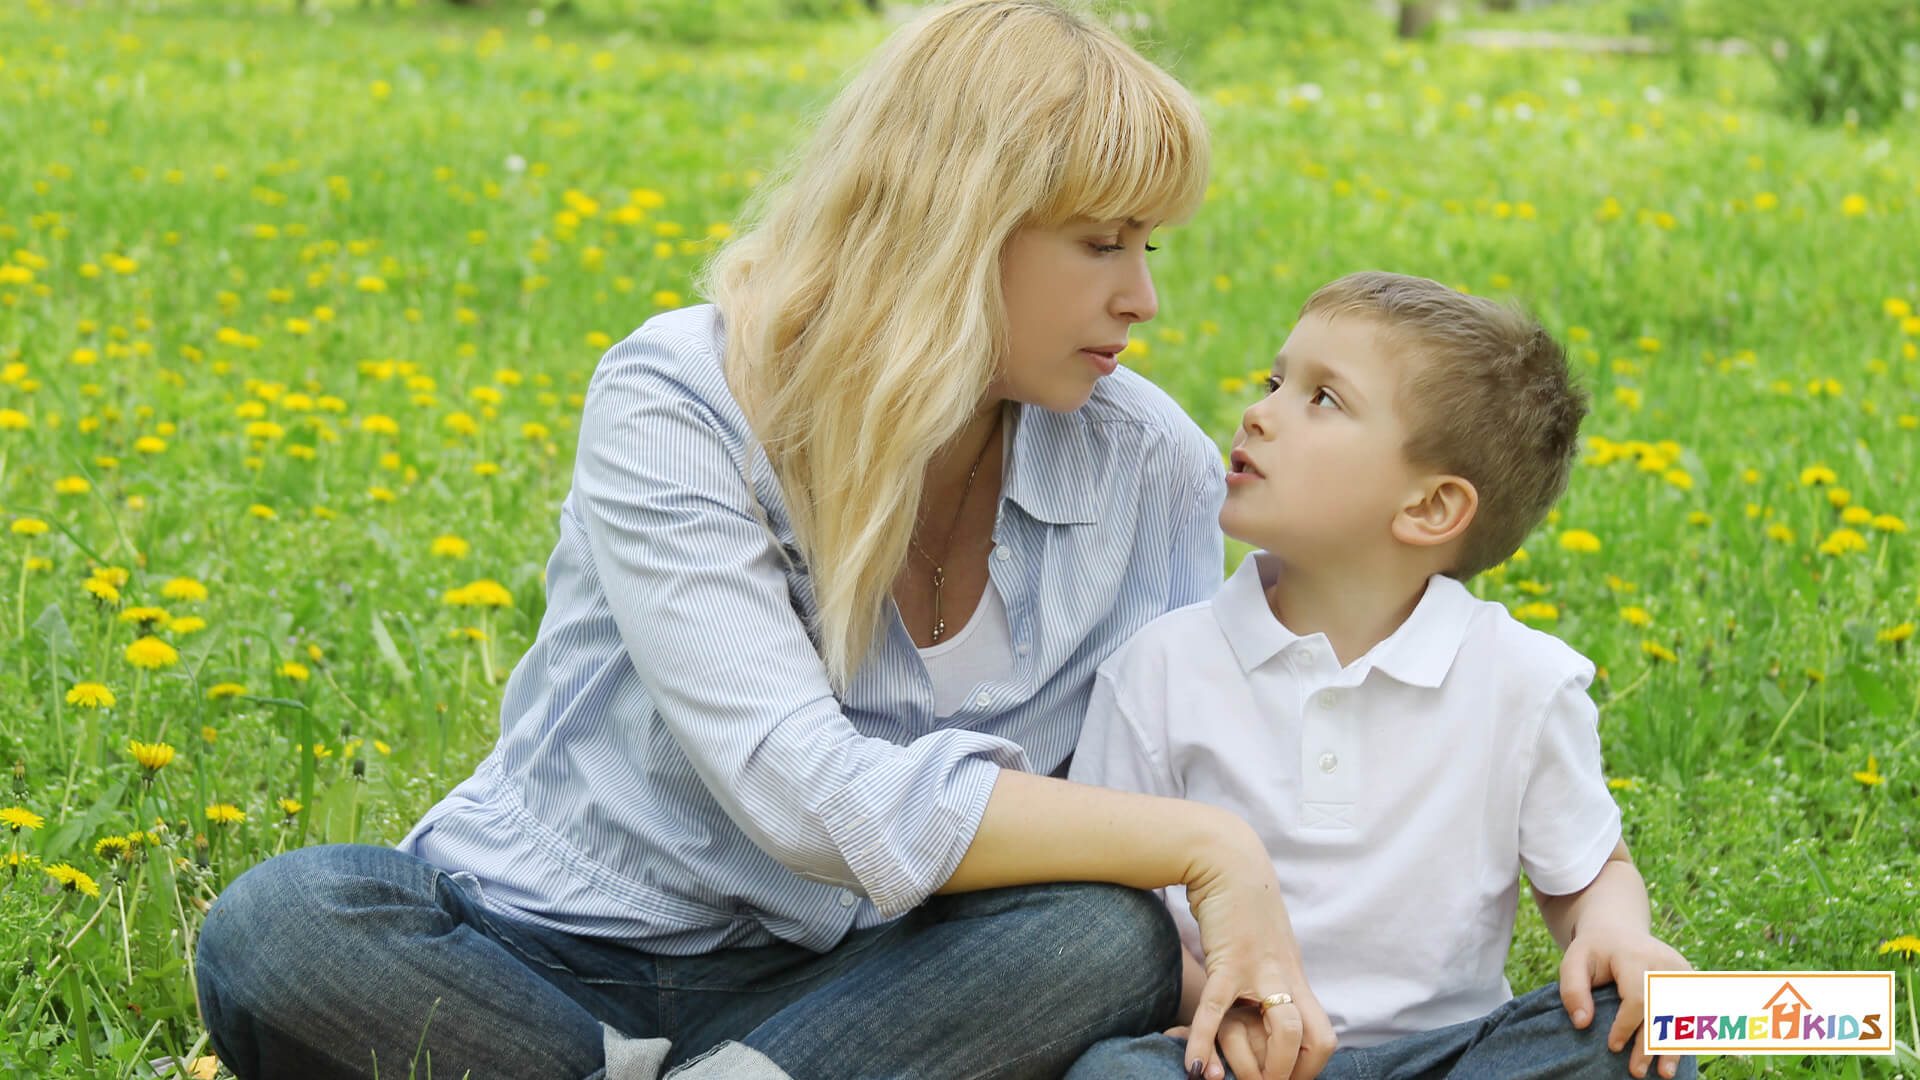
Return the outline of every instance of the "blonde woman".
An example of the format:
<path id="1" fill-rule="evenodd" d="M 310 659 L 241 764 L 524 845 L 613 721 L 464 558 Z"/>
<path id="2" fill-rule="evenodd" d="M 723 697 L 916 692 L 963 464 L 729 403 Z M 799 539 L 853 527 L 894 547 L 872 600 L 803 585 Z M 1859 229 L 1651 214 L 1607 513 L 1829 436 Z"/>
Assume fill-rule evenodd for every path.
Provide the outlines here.
<path id="1" fill-rule="evenodd" d="M 538 637 L 507 683 L 496 749 L 394 849 L 332 845 L 284 854 L 242 875 L 211 908 L 199 948 L 199 999 L 218 1056 L 241 1077 L 400 1075 L 429 1061 L 435 1075 L 536 1077 L 1057 1077 L 1098 1039 L 1165 1028 L 1179 1004 L 1180 943 L 1154 888 L 1183 883 L 1203 932 L 1211 968 L 1190 1045 L 1219 1074 L 1212 1034 L 1234 1000 L 1293 995 L 1270 1013 L 1272 1076 L 1311 1076 L 1331 1051 L 1331 1029 L 1307 987 L 1270 862 L 1243 821 L 1203 806 L 1063 781 L 1097 665 L 1154 615 L 1210 596 L 1222 579 L 1217 450 L 1162 392 L 1115 363 L 1131 329 L 1158 308 L 1146 258 L 1154 226 L 1187 218 L 1202 200 L 1209 151 L 1190 95 L 1099 25 L 1046 0 L 966 0 L 930 11 L 896 33 L 834 104 L 807 149 L 709 271 L 707 305 L 657 316 L 606 354 L 591 381 Z"/>

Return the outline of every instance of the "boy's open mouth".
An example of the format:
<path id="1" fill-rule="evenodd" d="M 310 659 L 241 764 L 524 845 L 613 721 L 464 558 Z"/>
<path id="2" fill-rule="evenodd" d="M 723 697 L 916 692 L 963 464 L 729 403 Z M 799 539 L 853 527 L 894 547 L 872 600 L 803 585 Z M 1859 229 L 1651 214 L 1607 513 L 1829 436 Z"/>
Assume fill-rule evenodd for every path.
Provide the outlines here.
<path id="1" fill-rule="evenodd" d="M 1253 465 L 1249 456 L 1242 450 L 1235 449 L 1230 456 L 1230 471 L 1237 474 L 1242 473 L 1258 476 L 1264 475 Z"/>

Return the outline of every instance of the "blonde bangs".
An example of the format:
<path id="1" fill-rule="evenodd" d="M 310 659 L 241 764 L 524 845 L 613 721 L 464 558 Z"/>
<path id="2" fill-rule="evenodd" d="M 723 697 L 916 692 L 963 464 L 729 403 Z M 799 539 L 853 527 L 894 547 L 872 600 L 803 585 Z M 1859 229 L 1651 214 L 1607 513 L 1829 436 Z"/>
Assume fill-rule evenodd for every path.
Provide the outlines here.
<path id="1" fill-rule="evenodd" d="M 1189 220 L 1205 199 L 1211 149 L 1203 117 L 1189 92 L 1169 76 L 1131 54 L 1103 48 L 1104 55 L 1088 56 L 1085 91 L 1058 129 L 1062 133 L 1054 148 L 1056 167 L 1053 186 L 1034 218 L 1043 225 L 1080 219 L 1100 221 L 1127 219 L 1176 224 Z"/>

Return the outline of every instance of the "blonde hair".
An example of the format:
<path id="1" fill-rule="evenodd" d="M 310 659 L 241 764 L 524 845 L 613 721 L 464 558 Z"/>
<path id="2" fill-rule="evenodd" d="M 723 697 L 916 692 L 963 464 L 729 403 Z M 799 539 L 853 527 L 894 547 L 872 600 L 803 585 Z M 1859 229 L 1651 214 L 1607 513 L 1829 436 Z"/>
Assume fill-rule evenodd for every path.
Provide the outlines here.
<path id="1" fill-rule="evenodd" d="M 1408 461 L 1458 475 L 1475 485 L 1479 503 L 1448 574 L 1464 581 L 1510 557 L 1566 488 L 1578 446 L 1578 428 L 1588 409 L 1587 395 L 1573 383 L 1562 347 L 1526 312 L 1463 293 L 1429 279 L 1372 271 L 1347 275 L 1315 291 L 1300 314 L 1358 314 L 1376 321 L 1384 348 L 1415 352 L 1426 362 L 1415 367 L 1396 395 L 1410 431 L 1404 451 Z"/>
<path id="2" fill-rule="evenodd" d="M 1016 228 L 1086 219 L 1185 220 L 1204 198 L 1210 144 L 1192 95 L 1104 27 L 1050 0 L 964 0 L 934 9 L 894 33 L 830 107 L 812 140 L 748 214 L 755 221 L 716 256 L 702 284 L 726 321 L 726 378 L 772 465 L 816 588 L 815 640 L 836 690 L 844 691 L 875 640 L 885 599 L 906 558 L 930 459 L 976 415 L 1009 348 L 999 270 L 1002 247 Z"/>

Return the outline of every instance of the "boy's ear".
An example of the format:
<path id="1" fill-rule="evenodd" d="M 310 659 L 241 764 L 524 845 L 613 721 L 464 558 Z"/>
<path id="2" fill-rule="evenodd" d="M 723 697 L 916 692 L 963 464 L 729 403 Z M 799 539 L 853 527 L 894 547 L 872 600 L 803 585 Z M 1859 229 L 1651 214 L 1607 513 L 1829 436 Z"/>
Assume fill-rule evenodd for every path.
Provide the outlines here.
<path id="1" fill-rule="evenodd" d="M 1444 544 L 1461 536 L 1475 517 L 1478 504 L 1477 490 L 1470 481 L 1455 475 L 1435 475 L 1427 477 L 1422 485 L 1396 515 L 1392 524 L 1393 535 L 1401 542 L 1415 546 L 1428 547 Z"/>

